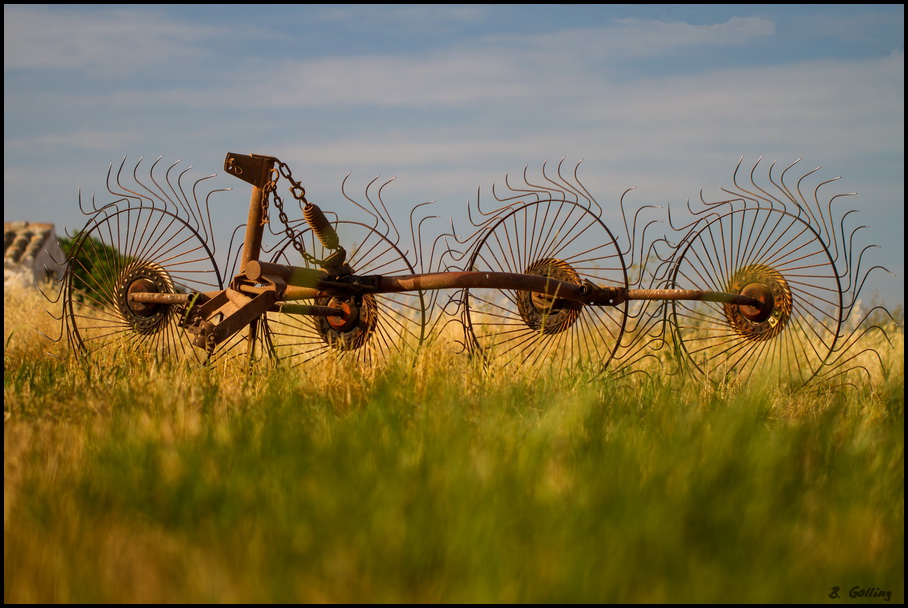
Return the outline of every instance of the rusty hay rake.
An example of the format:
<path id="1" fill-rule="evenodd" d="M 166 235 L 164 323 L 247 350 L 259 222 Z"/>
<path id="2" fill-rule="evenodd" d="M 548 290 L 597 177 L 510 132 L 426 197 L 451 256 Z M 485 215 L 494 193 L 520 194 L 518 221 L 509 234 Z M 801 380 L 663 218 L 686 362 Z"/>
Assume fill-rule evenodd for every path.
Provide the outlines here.
<path id="1" fill-rule="evenodd" d="M 760 377 L 796 386 L 846 385 L 877 351 L 860 345 L 871 326 L 867 316 L 854 320 L 860 290 L 870 272 L 854 245 L 855 229 L 846 228 L 848 213 L 833 213 L 843 194 L 825 198 L 819 193 L 832 179 L 806 190 L 810 172 L 793 177 L 796 163 L 778 172 L 773 165 L 763 186 L 755 178 L 759 159 L 744 186 L 736 168 L 733 188 L 723 189 L 720 200 L 687 206 L 685 220 L 649 204 L 627 213 L 623 193 L 613 222 L 573 172 L 558 166 L 492 189 L 492 202 L 469 205 L 470 229 L 423 240 L 428 202 L 412 209 L 409 234 L 400 234 L 381 198 L 386 182 L 372 180 L 361 203 L 342 192 L 357 221 L 326 212 L 311 202 L 287 165 L 275 157 L 229 153 L 224 171 L 252 186 L 248 219 L 236 229 L 226 250 L 217 250 L 212 226 L 213 198 L 225 189 L 206 189 L 210 175 L 191 182 L 186 169 L 154 163 L 140 178 L 141 159 L 130 171 L 125 161 L 108 172 L 109 204 L 79 202 L 88 223 L 74 235 L 61 292 L 63 334 L 74 351 L 85 356 L 124 352 L 211 362 L 234 356 L 316 364 L 330 359 L 378 365 L 402 353 L 413 353 L 454 321 L 464 348 L 491 363 L 590 371 L 620 376 L 680 369 L 712 379 Z M 290 220 L 277 184 L 284 179 L 303 217 Z M 668 233 L 651 236 L 658 225 Z"/>

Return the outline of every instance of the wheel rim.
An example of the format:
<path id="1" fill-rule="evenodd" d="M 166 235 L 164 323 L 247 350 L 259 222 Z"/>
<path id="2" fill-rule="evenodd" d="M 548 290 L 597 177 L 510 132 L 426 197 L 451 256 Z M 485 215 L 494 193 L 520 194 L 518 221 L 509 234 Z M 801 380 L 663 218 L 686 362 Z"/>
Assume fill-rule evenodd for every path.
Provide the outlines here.
<path id="1" fill-rule="evenodd" d="M 673 288 L 712 290 L 748 295 L 767 302 L 763 313 L 758 308 L 706 302 L 676 301 L 672 303 L 672 324 L 681 348 L 692 370 L 716 381 L 732 377 L 742 382 L 760 378 L 775 384 L 789 383 L 797 387 L 810 382 L 827 362 L 836 345 L 842 322 L 842 293 L 838 275 L 829 251 L 817 232 L 802 219 L 790 213 L 770 208 L 748 208 L 728 212 L 712 218 L 688 238 L 676 260 L 670 281 Z"/>
<path id="2" fill-rule="evenodd" d="M 575 369 L 579 366 L 598 373 L 604 371 L 617 352 L 625 329 L 627 314 L 627 302 L 615 307 L 593 307 L 528 292 L 493 289 L 470 289 L 465 291 L 464 322 L 471 347 L 488 361 L 505 365 L 518 364 L 532 368 L 544 366 L 554 369 Z M 587 280 L 599 285 L 627 287 L 627 274 L 622 255 L 612 234 L 597 215 L 577 202 L 560 200 L 539 200 L 511 209 L 485 231 L 474 248 L 468 263 L 468 270 L 536 274 L 580 285 Z"/>

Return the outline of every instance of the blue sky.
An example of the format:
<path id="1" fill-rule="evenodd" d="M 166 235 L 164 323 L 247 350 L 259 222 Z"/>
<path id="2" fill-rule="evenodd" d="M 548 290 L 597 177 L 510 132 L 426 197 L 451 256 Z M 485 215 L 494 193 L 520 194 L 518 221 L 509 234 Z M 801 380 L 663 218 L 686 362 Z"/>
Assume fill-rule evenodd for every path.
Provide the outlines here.
<path id="1" fill-rule="evenodd" d="M 85 223 L 77 206 L 76 189 L 101 192 L 108 164 L 129 157 L 183 159 L 204 174 L 221 171 L 226 152 L 253 152 L 276 156 L 288 163 L 314 199 L 327 208 L 340 199 L 340 184 L 347 172 L 362 189 L 376 175 L 397 178 L 386 194 L 393 214 L 404 221 L 410 208 L 429 199 L 438 201 L 435 213 L 459 219 L 478 188 L 501 182 L 505 175 L 565 158 L 572 164 L 583 159 L 581 178 L 609 214 L 617 211 L 617 197 L 635 185 L 634 202 L 678 205 L 727 185 L 740 156 L 751 162 L 761 155 L 785 165 L 802 156 L 806 170 L 822 165 L 822 177 L 840 177 L 839 192 L 859 192 L 847 203 L 860 210 L 861 238 L 881 246 L 871 257 L 898 275 L 873 274 L 864 294 L 868 300 L 875 290 L 888 305 L 904 303 L 904 6 L 902 5 L 482 5 L 429 6 L 319 5 L 4 5 L 4 220 L 50 221 L 72 229 Z M 223 240 L 245 217 L 248 195 L 241 182 L 225 176 L 220 184 L 235 187 L 215 221 Z"/>

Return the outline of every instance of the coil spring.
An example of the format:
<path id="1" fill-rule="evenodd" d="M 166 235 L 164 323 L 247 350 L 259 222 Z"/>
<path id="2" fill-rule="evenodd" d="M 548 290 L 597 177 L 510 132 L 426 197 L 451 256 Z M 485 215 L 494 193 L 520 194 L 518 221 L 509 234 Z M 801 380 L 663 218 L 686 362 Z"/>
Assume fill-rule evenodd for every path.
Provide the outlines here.
<path id="1" fill-rule="evenodd" d="M 336 232 L 323 212 L 317 205 L 307 201 L 303 210 L 304 217 L 324 247 L 330 250 L 335 250 L 339 248 L 339 240 Z"/>

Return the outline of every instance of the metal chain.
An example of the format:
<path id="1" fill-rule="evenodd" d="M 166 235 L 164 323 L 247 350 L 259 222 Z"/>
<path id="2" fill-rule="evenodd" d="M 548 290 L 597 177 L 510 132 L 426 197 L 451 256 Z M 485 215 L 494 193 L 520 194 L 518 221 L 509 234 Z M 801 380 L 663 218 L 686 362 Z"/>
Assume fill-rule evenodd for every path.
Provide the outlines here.
<path id="1" fill-rule="evenodd" d="M 278 210 L 279 218 L 284 227 L 287 236 L 302 258 L 311 264 L 321 266 L 323 261 L 318 259 L 306 252 L 300 236 L 290 224 L 288 217 L 284 210 L 283 201 L 277 192 L 277 185 L 278 175 L 288 180 L 292 185 L 290 189 L 291 194 L 299 201 L 301 208 L 303 204 L 309 204 L 303 187 L 298 181 L 294 180 L 288 165 L 276 159 L 280 170 L 271 169 L 276 177 L 264 186 L 263 211 L 263 217 L 267 215 L 267 199 L 269 192 L 273 195 L 275 206 Z"/>

